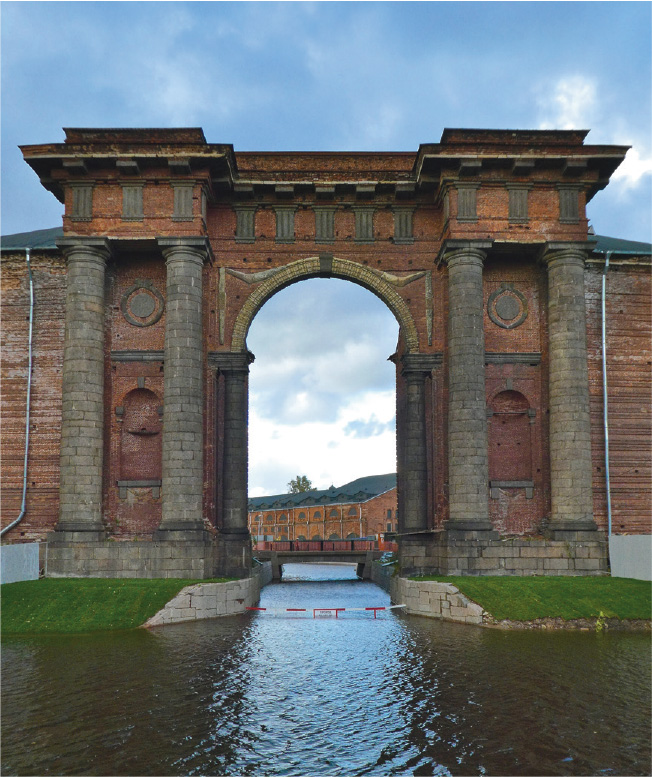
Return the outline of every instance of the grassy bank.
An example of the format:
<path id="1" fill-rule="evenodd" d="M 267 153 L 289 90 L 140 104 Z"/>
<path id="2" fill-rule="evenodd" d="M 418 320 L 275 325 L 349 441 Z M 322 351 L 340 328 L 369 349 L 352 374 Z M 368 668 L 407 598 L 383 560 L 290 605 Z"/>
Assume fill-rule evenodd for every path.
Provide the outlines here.
<path id="1" fill-rule="evenodd" d="M 530 621 L 540 618 L 560 618 L 564 620 L 601 617 L 624 619 L 650 619 L 652 607 L 651 594 L 652 586 L 649 582 L 629 579 L 604 577 L 498 577 L 494 576 L 472 577 L 459 577 L 428 576 L 411 578 L 417 580 L 435 580 L 452 584 L 498 620 Z"/>
<path id="2" fill-rule="evenodd" d="M 141 625 L 158 611 L 185 586 L 202 582 L 222 582 L 226 580 L 148 579 L 49 578 L 38 580 L 7 584 L 1 586 L 2 622 L 2 634 L 35 633 L 73 633 L 134 628 Z"/>

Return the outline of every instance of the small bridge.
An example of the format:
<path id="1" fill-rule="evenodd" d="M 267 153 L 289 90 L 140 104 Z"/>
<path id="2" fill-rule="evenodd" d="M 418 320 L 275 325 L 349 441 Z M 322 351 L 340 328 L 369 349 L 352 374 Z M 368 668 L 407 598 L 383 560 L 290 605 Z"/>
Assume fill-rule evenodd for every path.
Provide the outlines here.
<path id="1" fill-rule="evenodd" d="M 372 540 L 319 540 L 303 541 L 296 540 L 292 541 L 259 542 L 255 545 L 253 551 L 256 558 L 272 562 L 273 579 L 278 580 L 282 579 L 282 566 L 286 563 L 310 563 L 329 562 L 356 563 L 356 575 L 361 579 L 370 579 L 371 571 L 371 564 L 374 559 L 380 558 L 384 551 L 378 549 L 377 544 Z"/>

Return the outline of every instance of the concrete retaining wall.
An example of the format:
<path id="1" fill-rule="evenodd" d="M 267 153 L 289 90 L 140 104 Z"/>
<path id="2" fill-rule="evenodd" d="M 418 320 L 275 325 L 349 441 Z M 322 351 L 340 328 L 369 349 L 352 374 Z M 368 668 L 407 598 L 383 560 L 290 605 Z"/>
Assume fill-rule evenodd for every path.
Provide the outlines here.
<path id="1" fill-rule="evenodd" d="M 484 611 L 482 607 L 469 599 L 455 586 L 447 583 L 431 581 L 414 581 L 396 576 L 391 579 L 391 598 L 393 603 L 407 605 L 405 613 L 470 624 L 479 625 L 484 623 Z"/>
<path id="2" fill-rule="evenodd" d="M 388 593 L 390 593 L 390 589 L 391 581 L 397 568 L 395 564 L 382 564 L 378 562 L 374 562 L 370 564 L 370 580 L 376 584 Z"/>
<path id="3" fill-rule="evenodd" d="M 39 543 L 4 545 L 0 547 L 0 584 L 32 580 L 37 580 L 39 576 Z"/>
<path id="4" fill-rule="evenodd" d="M 157 613 L 144 624 L 145 628 L 244 613 L 249 606 L 255 606 L 259 599 L 261 588 L 272 580 L 271 564 L 268 562 L 253 570 L 251 577 L 223 583 L 200 583 L 185 587 Z"/>
<path id="5" fill-rule="evenodd" d="M 611 570 L 612 577 L 632 578 L 643 580 L 652 580 L 652 535 L 612 535 L 609 540 L 609 546 Z"/>

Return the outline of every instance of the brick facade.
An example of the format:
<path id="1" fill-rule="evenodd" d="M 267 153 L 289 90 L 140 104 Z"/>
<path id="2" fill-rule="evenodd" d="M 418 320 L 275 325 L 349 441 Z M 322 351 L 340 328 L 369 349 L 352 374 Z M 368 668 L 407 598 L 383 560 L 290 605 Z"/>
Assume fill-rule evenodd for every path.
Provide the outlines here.
<path id="1" fill-rule="evenodd" d="M 253 536 L 263 540 L 327 540 L 375 537 L 397 531 L 397 492 L 395 487 L 385 492 L 366 498 L 347 501 L 336 497 L 319 501 L 315 504 L 298 504 L 289 506 L 273 506 L 283 502 L 283 496 L 255 499 L 255 503 L 264 502 L 259 508 L 250 502 L 248 517 L 249 530 Z"/>
<path id="2" fill-rule="evenodd" d="M 600 287 L 605 255 L 589 239 L 585 207 L 624 157 L 625 148 L 584 145 L 584 132 L 446 130 L 439 144 L 423 144 L 416 153 L 235 153 L 229 144 L 207 144 L 200 129 L 179 130 L 66 130 L 66 143 L 22 148 L 25 159 L 66 207 L 60 244 L 31 250 L 36 294 L 31 438 L 26 517 L 4 537 L 9 541 L 42 538 L 56 528 L 59 543 L 96 530 L 115 539 L 169 541 L 226 542 L 237 556 L 247 534 L 246 485 L 247 330 L 257 311 L 278 288 L 311 277 L 341 277 L 366 287 L 382 299 L 400 322 L 397 355 L 398 534 L 441 530 L 502 535 L 538 535 L 548 530 L 574 533 L 606 528 L 600 334 Z M 644 247 L 612 253 L 607 288 L 613 522 L 616 532 L 650 533 L 650 251 Z M 21 505 L 28 296 L 23 244 L 3 241 L 3 433 L 2 526 L 13 520 Z M 586 341 L 578 333 L 578 320 L 586 327 Z"/>

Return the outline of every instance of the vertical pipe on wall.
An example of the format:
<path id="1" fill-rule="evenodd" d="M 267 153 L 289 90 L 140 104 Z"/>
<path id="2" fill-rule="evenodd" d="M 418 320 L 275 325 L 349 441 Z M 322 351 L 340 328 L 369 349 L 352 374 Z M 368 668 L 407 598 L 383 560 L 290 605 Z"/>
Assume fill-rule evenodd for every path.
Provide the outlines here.
<path id="1" fill-rule="evenodd" d="M 607 367 L 606 348 L 606 278 L 609 267 L 610 256 L 612 252 L 608 251 L 606 255 L 602 278 L 601 310 L 602 346 L 602 372 L 603 394 L 603 417 L 605 448 L 605 463 L 606 491 L 608 526 L 608 536 L 610 537 L 612 533 L 612 514 L 611 505 L 610 482 L 609 443 L 608 404 Z"/>
<path id="2" fill-rule="evenodd" d="M 24 463 L 23 472 L 22 501 L 18 517 L 0 532 L 1 537 L 20 522 L 24 516 L 26 511 L 27 472 L 30 428 L 30 412 L 32 377 L 33 349 L 33 329 L 34 295 L 33 278 L 30 260 L 30 249 L 25 249 L 29 284 L 29 316 L 28 339 L 28 364 L 25 431 Z"/>

